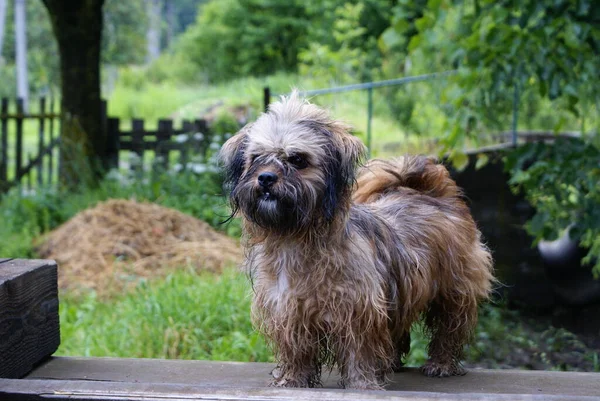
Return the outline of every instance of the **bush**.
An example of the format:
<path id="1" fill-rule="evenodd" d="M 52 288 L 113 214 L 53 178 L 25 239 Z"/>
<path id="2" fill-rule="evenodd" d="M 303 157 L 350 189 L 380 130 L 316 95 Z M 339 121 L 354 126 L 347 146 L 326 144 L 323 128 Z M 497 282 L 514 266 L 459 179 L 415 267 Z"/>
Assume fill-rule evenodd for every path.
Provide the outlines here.
<path id="1" fill-rule="evenodd" d="M 523 191 L 528 201 L 536 208 L 536 213 L 526 225 L 527 231 L 534 236 L 537 242 L 541 240 L 554 240 L 566 230 L 572 239 L 579 241 L 580 245 L 589 250 L 582 263 L 593 264 L 593 272 L 596 278 L 600 276 L 600 188 L 598 184 L 600 180 L 600 150 L 592 144 L 576 138 L 558 138 L 553 144 L 531 143 L 520 147 L 508 155 L 505 160 L 505 169 L 511 173 L 510 183 L 516 193 Z"/>

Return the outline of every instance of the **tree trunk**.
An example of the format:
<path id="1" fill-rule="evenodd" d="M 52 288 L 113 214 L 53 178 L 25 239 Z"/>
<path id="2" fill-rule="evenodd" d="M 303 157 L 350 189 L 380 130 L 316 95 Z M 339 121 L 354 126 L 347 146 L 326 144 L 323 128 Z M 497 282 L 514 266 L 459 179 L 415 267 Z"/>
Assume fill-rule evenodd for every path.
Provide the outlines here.
<path id="1" fill-rule="evenodd" d="M 42 0 L 50 15 L 52 26 L 59 48 L 61 76 L 61 109 L 63 117 L 61 133 L 60 172 L 61 183 L 69 188 L 73 188 L 79 185 L 96 185 L 108 166 L 106 133 L 102 113 L 100 82 L 100 54 L 103 18 L 102 9 L 104 0 L 81 0 L 75 1 L 53 0 Z"/>

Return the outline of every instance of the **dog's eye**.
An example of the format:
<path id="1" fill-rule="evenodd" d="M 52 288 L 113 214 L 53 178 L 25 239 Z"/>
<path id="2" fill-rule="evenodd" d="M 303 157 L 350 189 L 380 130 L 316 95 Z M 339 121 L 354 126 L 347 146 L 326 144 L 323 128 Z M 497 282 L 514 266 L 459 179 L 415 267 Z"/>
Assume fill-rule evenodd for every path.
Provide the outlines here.
<path id="1" fill-rule="evenodd" d="M 308 163 L 306 159 L 303 155 L 295 154 L 293 154 L 288 157 L 287 161 L 297 169 L 303 169 L 307 167 Z"/>

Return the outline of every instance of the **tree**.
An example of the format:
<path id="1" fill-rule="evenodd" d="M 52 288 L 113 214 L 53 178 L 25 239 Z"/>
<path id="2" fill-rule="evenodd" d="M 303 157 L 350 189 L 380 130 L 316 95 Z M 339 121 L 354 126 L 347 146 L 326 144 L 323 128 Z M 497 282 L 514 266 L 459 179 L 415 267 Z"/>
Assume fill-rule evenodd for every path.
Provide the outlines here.
<path id="1" fill-rule="evenodd" d="M 280 71 L 294 71 L 297 67 L 299 49 L 306 45 L 309 24 L 306 14 L 306 2 L 298 0 L 283 1 L 275 0 L 214 0 L 202 6 L 202 13 L 198 15 L 197 22 L 183 34 L 178 51 L 190 59 L 210 81 L 218 81 L 235 77 L 252 75 L 257 76 L 270 74 Z"/>
<path id="2" fill-rule="evenodd" d="M 583 262 L 594 263 L 595 276 L 600 276 L 600 194 L 598 187 L 600 172 L 598 165 L 600 138 L 600 125 L 591 126 L 588 114 L 598 113 L 600 102 L 600 86 L 597 81 L 600 68 L 600 10 L 592 0 L 521 0 L 429 0 L 419 14 L 410 24 L 396 21 L 383 36 L 388 44 L 401 44 L 408 57 L 420 58 L 441 69 L 457 69 L 453 88 L 445 93 L 450 113 L 446 134 L 442 141 L 446 150 L 462 146 L 468 133 L 477 133 L 475 127 L 485 120 L 492 120 L 511 106 L 514 94 L 526 94 L 536 99 L 548 99 L 567 108 L 579 122 L 582 140 L 562 140 L 549 147 L 542 144 L 524 146 L 508 156 L 506 167 L 512 174 L 511 182 L 516 190 L 522 190 L 536 208 L 536 213 L 526 227 L 536 240 L 554 239 L 568 229 L 569 236 L 589 251 Z M 404 15 L 412 6 L 410 1 L 401 0 L 395 8 L 395 15 Z M 458 159 L 464 159 L 460 152 L 454 152 Z M 555 130 L 560 130 L 560 119 Z"/>
<path id="3" fill-rule="evenodd" d="M 103 20 L 102 9 L 105 0 L 83 0 L 76 2 L 68 2 L 61 0 L 42 0 L 49 13 L 60 56 L 61 86 L 61 107 L 63 118 L 61 134 L 60 175 L 62 183 L 69 187 L 73 187 L 79 184 L 96 184 L 106 167 L 107 155 L 107 142 L 101 113 L 100 72 L 100 56 Z"/>

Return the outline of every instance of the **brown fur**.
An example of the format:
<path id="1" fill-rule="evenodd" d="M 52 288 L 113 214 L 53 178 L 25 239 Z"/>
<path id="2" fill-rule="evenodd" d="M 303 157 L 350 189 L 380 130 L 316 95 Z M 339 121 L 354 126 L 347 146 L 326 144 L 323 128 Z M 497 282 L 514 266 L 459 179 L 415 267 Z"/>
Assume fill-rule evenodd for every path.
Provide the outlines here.
<path id="1" fill-rule="evenodd" d="M 463 345 L 469 340 L 476 323 L 478 302 L 488 298 L 493 280 L 491 258 L 458 188 L 444 167 L 425 157 L 409 156 L 388 161 L 374 160 L 366 164 L 355 177 L 356 166 L 365 151 L 362 143 L 348 132 L 348 127 L 331 119 L 324 111 L 292 95 L 271 106 L 270 111 L 228 141 L 221 151 L 234 212 L 241 211 L 247 249 L 245 268 L 254 283 L 253 319 L 274 347 L 279 366 L 273 373 L 273 386 L 312 387 L 320 384 L 321 366 L 338 367 L 345 387 L 363 389 L 380 388 L 385 382 L 386 374 L 400 365 L 410 346 L 410 326 L 422 317 L 430 335 L 429 360 L 421 369 L 428 377 L 465 374 L 460 362 Z M 275 181 L 267 186 L 259 184 L 268 178 Z"/>

